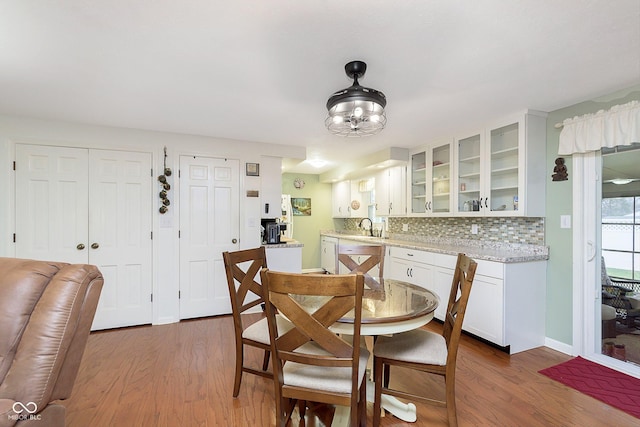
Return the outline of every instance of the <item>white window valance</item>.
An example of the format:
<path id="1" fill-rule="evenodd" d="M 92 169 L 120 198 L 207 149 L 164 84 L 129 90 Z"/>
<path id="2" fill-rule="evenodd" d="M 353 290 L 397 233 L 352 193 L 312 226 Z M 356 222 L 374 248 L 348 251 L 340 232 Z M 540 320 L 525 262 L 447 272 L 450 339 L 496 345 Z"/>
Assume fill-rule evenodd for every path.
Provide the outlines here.
<path id="1" fill-rule="evenodd" d="M 563 127 L 560 135 L 558 155 L 568 155 L 598 151 L 604 147 L 612 147 L 640 142 L 640 101 L 634 101 L 612 107 L 608 110 L 602 110 L 595 113 L 567 119 L 562 122 Z"/>

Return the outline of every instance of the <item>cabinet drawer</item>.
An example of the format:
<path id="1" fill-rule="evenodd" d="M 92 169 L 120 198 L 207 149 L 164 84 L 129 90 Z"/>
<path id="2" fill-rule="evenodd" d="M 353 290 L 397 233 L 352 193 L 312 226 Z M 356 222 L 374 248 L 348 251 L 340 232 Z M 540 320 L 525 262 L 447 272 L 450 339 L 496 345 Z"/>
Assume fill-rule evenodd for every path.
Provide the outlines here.
<path id="1" fill-rule="evenodd" d="M 396 247 L 389 247 L 389 256 L 392 257 L 407 260 L 412 262 L 416 262 L 432 264 L 432 258 L 434 254 L 430 252 L 404 248 Z"/>
<path id="2" fill-rule="evenodd" d="M 476 260 L 477 263 L 476 276 L 481 275 L 500 279 L 504 279 L 504 266 L 505 264 L 497 262 L 482 260 Z"/>

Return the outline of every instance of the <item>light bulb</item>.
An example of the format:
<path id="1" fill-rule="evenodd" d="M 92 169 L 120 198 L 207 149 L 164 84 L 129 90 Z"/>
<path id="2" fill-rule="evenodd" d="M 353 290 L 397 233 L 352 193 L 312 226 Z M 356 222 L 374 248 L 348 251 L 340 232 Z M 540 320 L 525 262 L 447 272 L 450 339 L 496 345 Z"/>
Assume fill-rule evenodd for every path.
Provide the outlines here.
<path id="1" fill-rule="evenodd" d="M 334 116 L 332 119 L 334 124 L 338 124 L 343 122 L 343 117 L 341 116 Z"/>
<path id="2" fill-rule="evenodd" d="M 375 122 L 376 123 L 380 121 L 380 116 L 378 115 L 373 115 L 370 117 L 370 121 L 373 122 Z"/>
<path id="3" fill-rule="evenodd" d="M 362 108 L 360 107 L 356 107 L 353 112 L 354 116 L 359 118 L 360 117 L 362 116 L 363 112 Z"/>

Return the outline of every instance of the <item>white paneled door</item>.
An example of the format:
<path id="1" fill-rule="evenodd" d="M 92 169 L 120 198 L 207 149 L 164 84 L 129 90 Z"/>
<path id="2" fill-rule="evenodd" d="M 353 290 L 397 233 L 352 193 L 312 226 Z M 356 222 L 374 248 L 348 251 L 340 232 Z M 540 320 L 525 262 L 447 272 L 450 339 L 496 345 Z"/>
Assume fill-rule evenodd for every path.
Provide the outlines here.
<path id="1" fill-rule="evenodd" d="M 151 323 L 152 319 L 152 304 L 151 300 L 152 288 L 152 195 L 151 154 L 105 150 L 89 150 L 89 262 L 98 266 L 104 277 L 105 281 L 93 324 L 93 329 L 101 329 Z"/>
<path id="2" fill-rule="evenodd" d="M 23 258 L 94 264 L 100 269 L 105 279 L 92 330 L 151 323 L 152 319 L 152 250 L 151 241 L 152 221 L 151 154 L 141 153 L 16 144 L 16 257 Z"/>
<path id="3" fill-rule="evenodd" d="M 87 178 L 88 158 L 88 150 L 83 149 L 16 144 L 16 257 L 22 258 L 75 263 L 87 263 L 88 255 L 88 182 Z"/>
<path id="4" fill-rule="evenodd" d="M 181 156 L 180 163 L 180 318 L 183 319 L 231 313 L 231 308 L 222 255 L 224 251 L 239 250 L 239 160 L 188 156 Z"/>

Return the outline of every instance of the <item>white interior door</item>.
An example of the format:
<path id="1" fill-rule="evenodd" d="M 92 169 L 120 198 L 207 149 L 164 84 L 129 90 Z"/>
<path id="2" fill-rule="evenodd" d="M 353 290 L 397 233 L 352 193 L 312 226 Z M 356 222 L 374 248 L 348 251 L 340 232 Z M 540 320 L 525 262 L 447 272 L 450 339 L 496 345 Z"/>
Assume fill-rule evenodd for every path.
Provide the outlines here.
<path id="1" fill-rule="evenodd" d="M 89 157 L 89 261 L 100 269 L 105 280 L 92 328 L 101 329 L 152 323 L 152 304 L 151 300 L 152 288 L 152 192 L 151 157 L 150 153 L 140 153 L 105 150 L 90 150 Z"/>
<path id="2" fill-rule="evenodd" d="M 181 156 L 180 163 L 180 319 L 231 313 L 231 309 L 222 256 L 223 251 L 239 250 L 239 164 L 238 160 L 188 156 Z"/>
<path id="3" fill-rule="evenodd" d="M 98 266 L 105 279 L 92 329 L 101 329 L 152 323 L 152 257 L 151 234 L 152 229 L 151 154 L 18 144 L 16 148 L 16 257 L 84 264 L 88 263 Z"/>
<path id="4" fill-rule="evenodd" d="M 83 149 L 22 144 L 16 144 L 16 257 L 22 258 L 75 263 L 87 263 L 88 220 L 87 216 L 88 196 L 87 172 L 88 168 L 88 150 Z"/>

